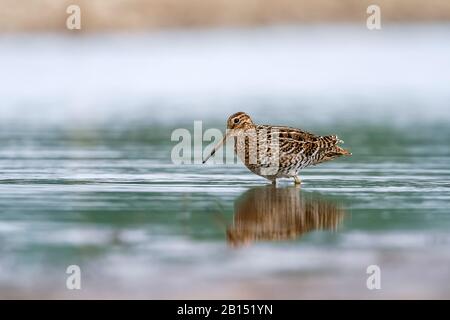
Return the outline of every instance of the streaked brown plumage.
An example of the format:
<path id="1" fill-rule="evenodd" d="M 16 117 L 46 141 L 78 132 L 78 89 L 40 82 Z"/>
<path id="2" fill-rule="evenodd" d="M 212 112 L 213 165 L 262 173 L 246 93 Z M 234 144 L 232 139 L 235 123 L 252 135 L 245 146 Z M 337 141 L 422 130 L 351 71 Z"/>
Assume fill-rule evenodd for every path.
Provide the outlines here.
<path id="1" fill-rule="evenodd" d="M 228 137 L 234 137 L 235 141 L 235 151 L 249 170 L 275 183 L 277 178 L 294 178 L 296 183 L 299 184 L 300 180 L 297 175 L 300 170 L 311 165 L 315 165 L 327 161 L 331 160 L 343 155 L 350 155 L 350 152 L 337 145 L 342 142 L 336 135 L 320 136 L 298 129 L 284 126 L 260 125 L 254 124 L 250 116 L 243 112 L 238 112 L 229 117 L 227 124 L 228 131 L 222 142 L 218 144 L 210 154 L 211 157 L 221 145 L 225 142 Z M 202 162 L 207 162 L 208 157 Z"/>

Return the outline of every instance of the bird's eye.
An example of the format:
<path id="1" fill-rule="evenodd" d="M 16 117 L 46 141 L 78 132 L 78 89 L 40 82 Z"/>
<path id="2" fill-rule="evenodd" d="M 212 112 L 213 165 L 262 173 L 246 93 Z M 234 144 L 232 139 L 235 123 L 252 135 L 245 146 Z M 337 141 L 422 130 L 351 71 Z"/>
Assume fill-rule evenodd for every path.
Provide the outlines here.
<path id="1" fill-rule="evenodd" d="M 236 118 L 234 120 L 235 125 L 236 123 L 237 125 L 240 121 L 240 119 Z"/>

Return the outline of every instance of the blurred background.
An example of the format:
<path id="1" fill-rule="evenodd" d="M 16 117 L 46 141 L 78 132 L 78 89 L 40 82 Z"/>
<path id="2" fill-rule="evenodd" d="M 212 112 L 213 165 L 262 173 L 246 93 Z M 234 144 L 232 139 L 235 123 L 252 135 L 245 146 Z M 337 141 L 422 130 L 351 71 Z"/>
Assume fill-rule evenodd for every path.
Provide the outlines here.
<path id="1" fill-rule="evenodd" d="M 272 0 L 88 0 L 0 0 L 0 298 L 423 298 L 449 298 L 450 192 L 450 128 L 450 1 Z M 240 164 L 174 165 L 169 155 L 177 141 L 171 141 L 171 133 L 179 127 L 193 131 L 193 121 L 203 120 L 203 129 L 216 128 L 224 130 L 227 117 L 238 110 L 248 112 L 256 123 L 289 125 L 323 135 L 337 133 L 354 156 L 304 170 L 302 189 L 295 189 L 286 181 L 274 190 Z M 67 290 L 65 269 L 74 263 L 82 269 L 82 291 Z M 379 264 L 382 274 L 382 290 L 366 289 L 366 267 Z M 81 8 L 81 30 L 67 30 L 67 6 L 76 4 Z M 381 8 L 381 30 L 367 29 L 367 6 L 375 4 Z"/>

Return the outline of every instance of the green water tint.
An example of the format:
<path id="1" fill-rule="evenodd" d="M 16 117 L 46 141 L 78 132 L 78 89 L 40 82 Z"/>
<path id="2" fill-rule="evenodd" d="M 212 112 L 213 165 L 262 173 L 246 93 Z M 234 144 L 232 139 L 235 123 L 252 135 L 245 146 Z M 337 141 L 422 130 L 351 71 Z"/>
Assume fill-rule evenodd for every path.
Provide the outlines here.
<path id="1" fill-rule="evenodd" d="M 2 130 L 0 134 L 0 297 L 30 296 L 71 297 L 73 293 L 65 289 L 65 268 L 71 264 L 79 264 L 83 271 L 83 289 L 79 295 L 86 297 L 208 297 L 284 297 L 401 297 L 411 292 L 417 297 L 449 297 L 450 231 L 450 151 L 446 139 L 450 134 L 448 127 L 418 126 L 414 131 L 391 126 L 347 126 L 306 128 L 319 134 L 336 133 L 345 141 L 353 156 L 306 169 L 301 175 L 303 182 L 301 189 L 294 188 L 291 181 L 282 181 L 276 189 L 240 165 L 172 165 L 170 159 L 172 126 L 146 128 L 134 127 L 44 130 L 18 129 Z M 365 289 L 366 267 L 373 264 L 379 265 L 383 273 L 382 290 L 376 293 Z"/>

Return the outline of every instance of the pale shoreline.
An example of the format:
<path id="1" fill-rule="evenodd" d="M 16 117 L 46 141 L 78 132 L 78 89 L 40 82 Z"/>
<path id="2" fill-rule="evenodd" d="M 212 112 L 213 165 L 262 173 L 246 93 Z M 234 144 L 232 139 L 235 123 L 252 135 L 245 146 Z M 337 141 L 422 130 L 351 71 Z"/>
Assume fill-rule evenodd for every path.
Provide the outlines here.
<path id="1" fill-rule="evenodd" d="M 179 28 L 218 27 L 239 27 L 281 24 L 336 23 L 365 23 L 367 17 L 366 8 L 374 3 L 367 0 L 254 0 L 250 1 L 230 0 L 192 0 L 188 1 L 172 0 L 134 0 L 125 2 L 118 0 L 29 0 L 25 2 L 19 2 L 15 0 L 0 0 L 0 33 L 8 32 L 68 32 L 65 22 L 68 16 L 66 10 L 69 5 L 74 4 L 81 6 L 82 32 L 125 31 L 129 32 L 147 30 Z M 425 2 L 418 0 L 380 0 L 376 2 L 380 7 L 383 23 L 397 23 L 446 22 L 450 21 L 450 2 L 438 0 Z"/>

